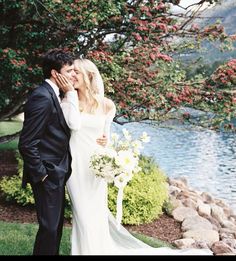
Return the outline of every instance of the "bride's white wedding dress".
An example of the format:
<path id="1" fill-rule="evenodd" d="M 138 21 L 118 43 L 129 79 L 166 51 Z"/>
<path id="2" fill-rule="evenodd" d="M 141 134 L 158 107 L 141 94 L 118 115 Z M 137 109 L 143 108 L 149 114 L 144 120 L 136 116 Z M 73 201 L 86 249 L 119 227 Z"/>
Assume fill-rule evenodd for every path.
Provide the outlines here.
<path id="1" fill-rule="evenodd" d="M 124 227 L 117 228 L 115 219 L 108 209 L 107 194 L 107 184 L 103 179 L 99 178 L 92 174 L 89 168 L 89 162 L 91 154 L 100 146 L 96 143 L 96 139 L 104 134 L 104 127 L 106 124 L 106 132 L 109 134 L 110 125 L 114 115 L 114 111 L 107 114 L 98 114 L 80 113 L 79 110 L 77 94 L 74 92 L 69 92 L 62 102 L 61 106 L 67 123 L 71 129 L 70 147 L 72 156 L 72 173 L 67 183 L 67 187 L 72 203 L 73 218 L 72 222 L 71 251 L 71 255 L 209 255 L 213 253 L 209 250 L 205 249 L 198 249 L 178 250 L 165 247 L 157 248 L 153 248 L 132 236 Z"/>

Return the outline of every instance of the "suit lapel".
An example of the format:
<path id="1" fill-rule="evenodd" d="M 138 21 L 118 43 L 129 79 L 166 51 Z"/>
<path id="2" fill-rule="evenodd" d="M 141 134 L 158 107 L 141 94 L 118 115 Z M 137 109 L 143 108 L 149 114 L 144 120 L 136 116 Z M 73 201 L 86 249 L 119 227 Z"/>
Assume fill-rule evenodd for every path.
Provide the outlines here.
<path id="1" fill-rule="evenodd" d="M 60 105 L 57 97 L 52 87 L 51 87 L 45 80 L 44 85 L 47 89 L 51 95 L 55 106 L 58 113 L 58 115 L 59 121 L 61 125 L 65 131 L 68 135 L 69 136 L 70 136 L 70 132 L 66 122 Z"/>

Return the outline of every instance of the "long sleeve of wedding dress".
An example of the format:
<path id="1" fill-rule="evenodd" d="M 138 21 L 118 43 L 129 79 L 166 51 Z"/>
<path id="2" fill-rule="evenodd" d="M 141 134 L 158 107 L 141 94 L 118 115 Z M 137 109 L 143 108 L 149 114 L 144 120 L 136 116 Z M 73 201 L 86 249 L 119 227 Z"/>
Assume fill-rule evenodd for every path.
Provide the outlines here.
<path id="1" fill-rule="evenodd" d="M 75 131 L 79 129 L 81 125 L 81 118 L 79 108 L 79 103 L 78 96 L 76 91 L 68 91 L 65 95 L 61 102 L 61 107 L 67 124 L 70 129 Z"/>
<path id="2" fill-rule="evenodd" d="M 109 140 L 111 126 L 115 113 L 115 108 L 104 114 L 92 114 L 79 111 L 78 99 L 75 92 L 69 92 L 63 100 L 61 106 L 67 123 L 71 130 L 70 146 L 72 158 L 72 173 L 67 183 L 68 192 L 71 200 L 72 210 L 71 254 L 74 255 L 213 255 L 209 249 L 189 249 L 183 250 L 168 248 L 169 247 L 154 248 L 137 239 L 122 226 L 117 226 L 116 220 L 108 208 L 108 197 L 107 183 L 101 178 L 95 176 L 89 168 L 91 155 L 100 147 L 95 140 L 105 134 Z"/>
<path id="3" fill-rule="evenodd" d="M 104 125 L 104 134 L 107 138 L 107 146 L 110 142 L 111 128 L 112 123 L 116 113 L 116 109 L 115 106 L 107 113 Z"/>

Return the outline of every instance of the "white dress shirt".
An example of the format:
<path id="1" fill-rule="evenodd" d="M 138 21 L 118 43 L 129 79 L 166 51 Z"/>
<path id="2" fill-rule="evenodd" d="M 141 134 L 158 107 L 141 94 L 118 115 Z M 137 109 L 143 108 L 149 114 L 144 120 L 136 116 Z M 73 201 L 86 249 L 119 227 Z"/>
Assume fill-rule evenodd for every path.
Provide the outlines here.
<path id="1" fill-rule="evenodd" d="M 59 87 L 49 79 L 44 80 L 52 87 L 58 99 L 59 103 L 61 103 L 61 100 L 59 94 L 60 96 Z"/>

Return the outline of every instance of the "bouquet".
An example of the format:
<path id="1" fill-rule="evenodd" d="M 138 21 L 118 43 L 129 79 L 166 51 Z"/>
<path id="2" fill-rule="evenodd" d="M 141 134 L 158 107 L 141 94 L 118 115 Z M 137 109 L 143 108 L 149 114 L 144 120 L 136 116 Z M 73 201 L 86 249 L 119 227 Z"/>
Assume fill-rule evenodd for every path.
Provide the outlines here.
<path id="1" fill-rule="evenodd" d="M 139 162 L 140 150 L 143 149 L 143 143 L 149 142 L 150 138 L 145 131 L 139 138 L 134 140 L 130 134 L 128 130 L 124 129 L 122 131 L 123 136 L 121 139 L 117 133 L 111 133 L 111 141 L 109 146 L 105 148 L 102 148 L 94 153 L 91 157 L 90 162 L 90 168 L 94 174 L 98 177 L 102 178 L 109 183 L 113 183 L 118 188 L 117 205 L 117 214 L 116 216 L 117 224 L 120 225 L 122 217 L 122 207 L 123 189 L 136 173 L 140 172 Z"/>

